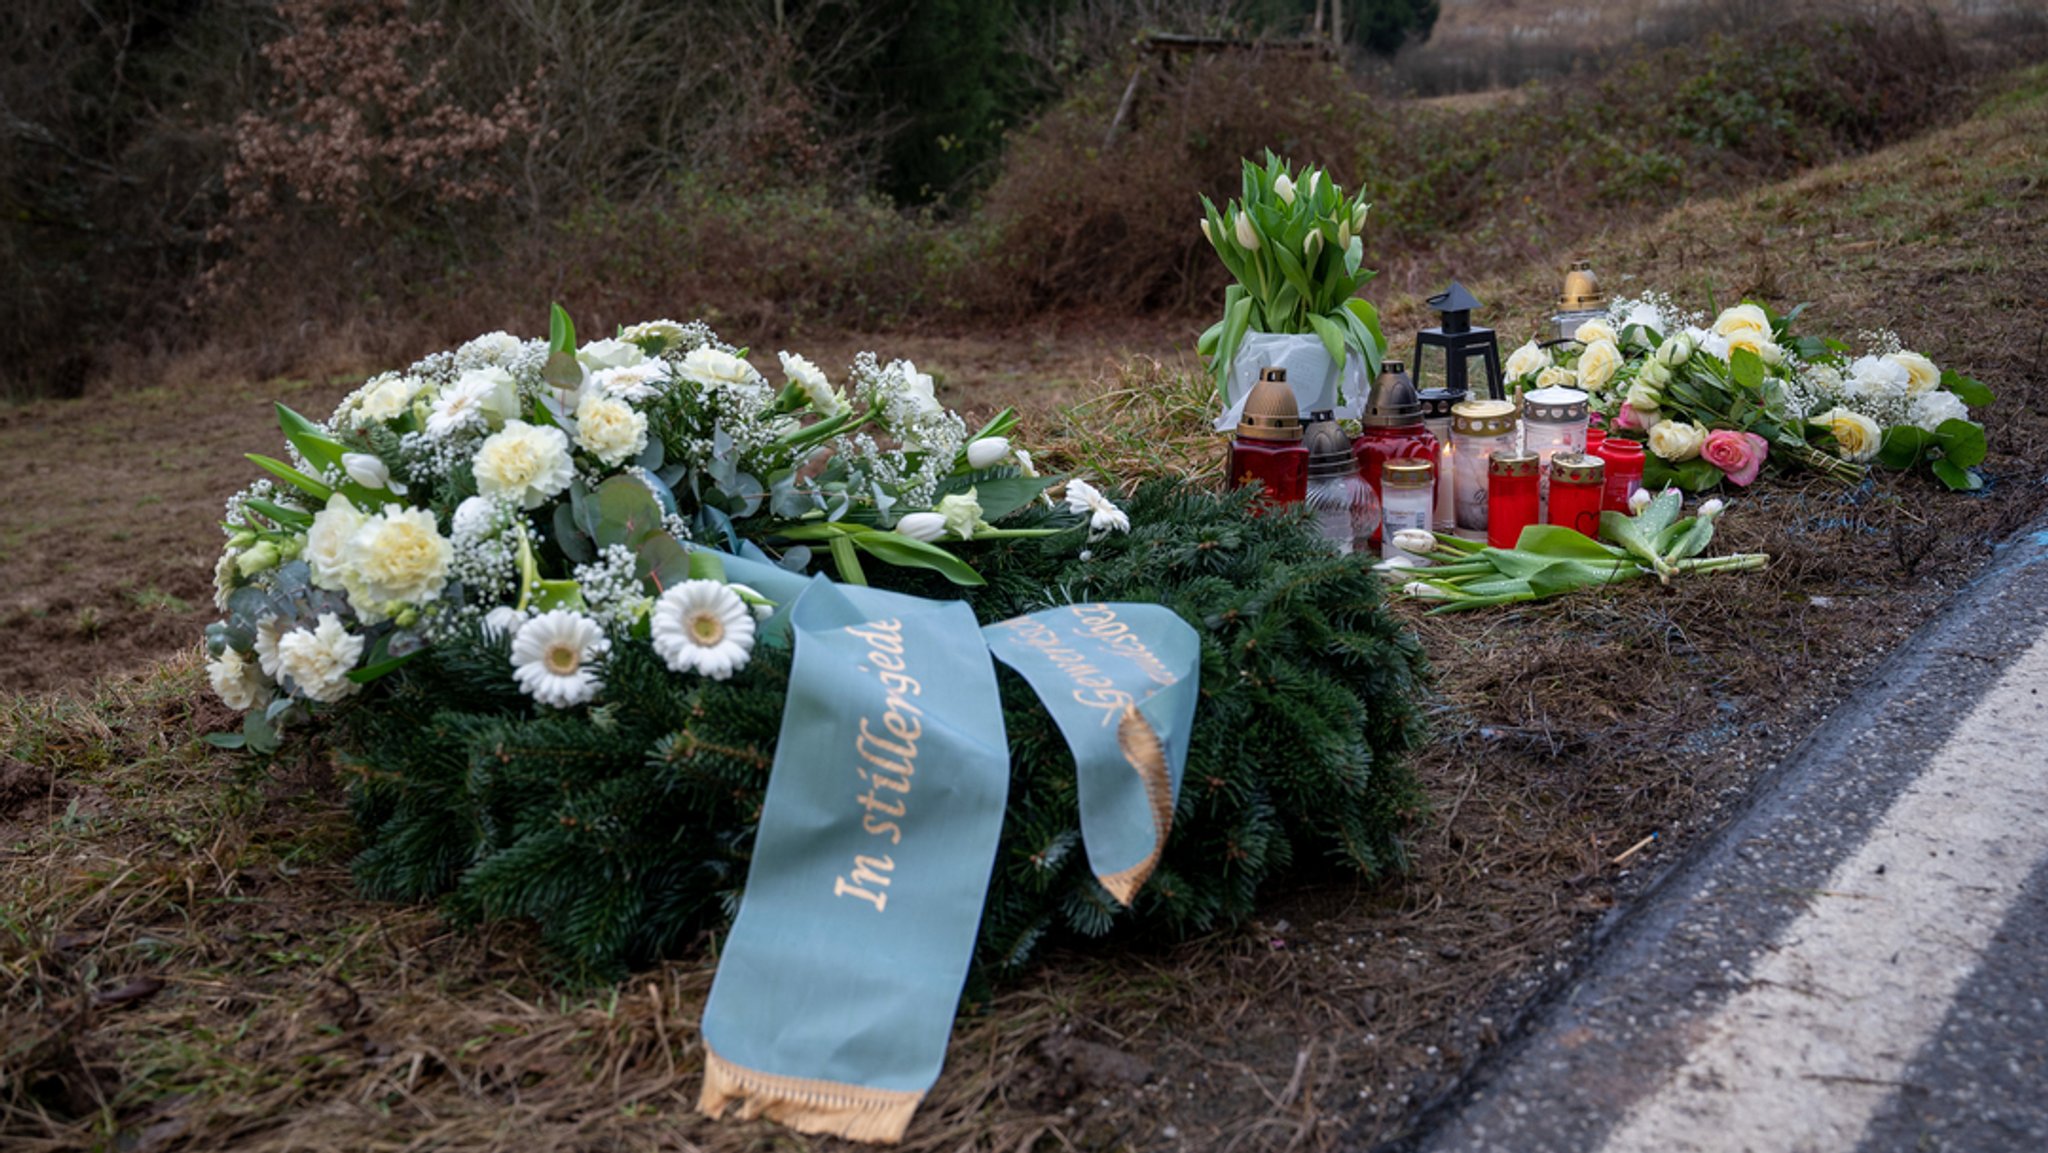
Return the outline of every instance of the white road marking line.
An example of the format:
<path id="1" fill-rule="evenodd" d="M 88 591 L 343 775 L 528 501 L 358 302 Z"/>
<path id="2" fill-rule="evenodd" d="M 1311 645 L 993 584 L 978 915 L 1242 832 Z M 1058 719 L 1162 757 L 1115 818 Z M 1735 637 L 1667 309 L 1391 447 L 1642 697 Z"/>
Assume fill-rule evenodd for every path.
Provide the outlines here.
<path id="1" fill-rule="evenodd" d="M 1606 1151 L 1847 1153 L 1855 1148 L 1875 1111 L 1894 1093 L 1915 1054 L 1942 1024 L 1950 1004 L 2034 868 L 2048 856 L 2048 636 L 2022 654 L 1934 756 L 1927 771 L 1900 795 L 1866 842 L 1828 879 L 1811 909 L 1786 928 L 1750 975 L 1750 984 L 1705 1025 L 1685 1064 L 1660 1089 L 1637 1104 L 1602 1146 Z M 1966 704 L 1921 697 L 1917 707 L 1936 709 Z"/>

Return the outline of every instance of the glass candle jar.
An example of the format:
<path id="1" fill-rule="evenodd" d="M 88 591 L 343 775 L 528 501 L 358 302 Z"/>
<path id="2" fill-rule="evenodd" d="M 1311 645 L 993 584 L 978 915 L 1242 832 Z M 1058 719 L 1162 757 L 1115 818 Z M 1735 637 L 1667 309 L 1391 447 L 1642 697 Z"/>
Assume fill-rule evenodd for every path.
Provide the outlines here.
<path id="1" fill-rule="evenodd" d="M 1451 479 L 1455 485 L 1454 515 L 1456 528 L 1470 530 L 1488 528 L 1488 460 L 1494 453 L 1513 451 L 1517 430 L 1513 403 L 1505 401 L 1468 400 L 1454 407 L 1452 442 L 1455 472 Z"/>
<path id="2" fill-rule="evenodd" d="M 1423 423 L 1438 444 L 1435 473 L 1435 507 L 1432 520 L 1436 527 L 1448 530 L 1456 527 L 1454 507 L 1455 493 L 1452 441 L 1453 408 L 1468 397 L 1465 391 L 1446 388 L 1425 389 L 1419 394 L 1424 411 Z"/>
<path id="3" fill-rule="evenodd" d="M 1234 488 L 1257 482 L 1264 484 L 1263 503 L 1274 505 L 1302 502 L 1306 493 L 1308 461 L 1297 403 L 1283 367 L 1263 369 L 1247 400 L 1231 445 L 1227 483 Z"/>
<path id="4" fill-rule="evenodd" d="M 1309 457 L 1305 501 L 1314 510 L 1319 532 L 1343 553 L 1351 553 L 1360 539 L 1368 539 L 1380 527 L 1381 507 L 1379 498 L 1360 475 L 1350 441 L 1336 423 L 1332 409 L 1314 411 L 1302 437 Z"/>
<path id="5" fill-rule="evenodd" d="M 1361 434 L 1352 442 L 1359 472 L 1384 504 L 1382 469 L 1387 462 L 1398 459 L 1436 460 L 1438 443 L 1424 422 L 1425 408 L 1400 362 L 1389 360 L 1374 383 L 1361 418 Z"/>
<path id="6" fill-rule="evenodd" d="M 1570 528 L 1589 537 L 1598 538 L 1606 467 L 1602 460 L 1584 454 L 1562 454 L 1552 457 L 1549 496 L 1545 523 Z"/>
<path id="7" fill-rule="evenodd" d="M 1627 513 L 1630 497 L 1642 487 L 1645 457 L 1642 443 L 1618 436 L 1606 437 L 1597 447 L 1596 454 L 1605 464 L 1602 504 L 1603 510 Z"/>
<path id="8" fill-rule="evenodd" d="M 1492 454 L 1488 462 L 1488 502 L 1487 539 L 1489 545 L 1498 548 L 1514 548 L 1524 528 L 1539 523 L 1538 506 L 1539 458 L 1533 453 L 1505 450 Z"/>
<path id="9" fill-rule="evenodd" d="M 1524 398 L 1523 421 L 1525 450 L 1536 454 L 1539 458 L 1542 479 L 1539 485 L 1539 502 L 1547 500 L 1550 462 L 1558 453 L 1577 454 L 1585 452 L 1588 427 L 1587 393 L 1574 388 L 1553 386 L 1528 392 Z"/>
<path id="10" fill-rule="evenodd" d="M 1432 530 L 1434 521 L 1434 464 L 1427 460 L 1401 459 L 1387 462 L 1382 472 L 1381 487 L 1381 558 L 1388 561 L 1400 555 L 1420 564 L 1430 563 L 1397 547 L 1394 542 L 1395 535 L 1405 529 Z"/>

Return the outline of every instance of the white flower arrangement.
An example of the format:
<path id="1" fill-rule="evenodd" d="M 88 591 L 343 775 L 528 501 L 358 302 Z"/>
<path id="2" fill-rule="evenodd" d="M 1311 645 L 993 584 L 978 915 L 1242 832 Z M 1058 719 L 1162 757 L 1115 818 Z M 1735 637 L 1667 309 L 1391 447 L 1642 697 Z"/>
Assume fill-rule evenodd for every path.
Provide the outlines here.
<path id="1" fill-rule="evenodd" d="M 546 342 L 494 332 L 365 382 L 321 422 L 279 409 L 289 450 L 284 458 L 250 457 L 269 474 L 229 500 L 223 522 L 229 539 L 214 573 L 222 621 L 208 628 L 209 678 L 222 700 L 243 711 L 249 747 L 275 748 L 279 727 L 358 696 L 369 683 L 440 645 L 495 646 L 507 682 L 542 708 L 569 709 L 602 704 L 607 663 L 626 645 L 652 649 L 677 674 L 723 680 L 744 670 L 774 603 L 754 589 L 725 583 L 716 555 L 687 543 L 747 541 L 796 566 L 829 560 L 842 580 L 865 580 L 858 559 L 931 569 L 964 584 L 981 579 L 952 549 L 1002 536 L 1047 535 L 1085 524 L 1096 533 L 1129 529 L 1125 514 L 1080 480 L 1038 527 L 1004 528 L 998 522 L 1037 503 L 1057 478 L 1040 477 L 1008 411 L 975 433 L 938 399 L 938 381 L 909 362 L 860 354 L 839 387 L 807 357 L 783 351 L 781 391 L 702 323 L 646 322 L 579 346 L 564 315 Z"/>

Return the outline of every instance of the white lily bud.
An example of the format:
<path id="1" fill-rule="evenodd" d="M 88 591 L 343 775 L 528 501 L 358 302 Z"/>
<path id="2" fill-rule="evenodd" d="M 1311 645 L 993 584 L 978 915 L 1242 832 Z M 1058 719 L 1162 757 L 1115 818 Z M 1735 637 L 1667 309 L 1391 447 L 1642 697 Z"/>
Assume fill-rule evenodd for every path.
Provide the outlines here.
<path id="1" fill-rule="evenodd" d="M 1000 463 L 1011 455 L 1011 445 L 1007 438 L 995 436 L 978 439 L 970 443 L 966 449 L 967 460 L 971 468 L 978 470 L 990 468 Z"/>
<path id="2" fill-rule="evenodd" d="M 1432 551 L 1437 544 L 1434 534 L 1426 530 L 1409 528 L 1397 531 L 1393 539 L 1396 547 L 1408 553 L 1421 554 Z"/>
<path id="3" fill-rule="evenodd" d="M 1274 189 L 1282 201 L 1290 205 L 1294 203 L 1296 195 L 1294 184 L 1287 175 L 1283 174 L 1275 178 Z"/>
<path id="4" fill-rule="evenodd" d="M 1628 503 L 1631 515 L 1639 515 L 1654 499 L 1647 489 L 1638 489 L 1630 495 Z"/>
<path id="5" fill-rule="evenodd" d="M 1235 218 L 1235 235 L 1239 244 L 1248 251 L 1257 251 L 1261 246 L 1260 239 L 1248 215 L 1240 212 Z"/>
<path id="6" fill-rule="evenodd" d="M 945 533 L 947 526 L 945 515 L 934 512 L 924 511 L 909 513 L 899 519 L 895 527 L 896 532 L 920 541 L 928 542 L 936 540 Z"/>
<path id="7" fill-rule="evenodd" d="M 401 495 L 407 491 L 405 486 L 392 480 L 388 467 L 381 459 L 371 454 L 353 453 L 344 453 L 342 457 L 343 468 L 352 481 L 368 489 L 389 491 Z"/>

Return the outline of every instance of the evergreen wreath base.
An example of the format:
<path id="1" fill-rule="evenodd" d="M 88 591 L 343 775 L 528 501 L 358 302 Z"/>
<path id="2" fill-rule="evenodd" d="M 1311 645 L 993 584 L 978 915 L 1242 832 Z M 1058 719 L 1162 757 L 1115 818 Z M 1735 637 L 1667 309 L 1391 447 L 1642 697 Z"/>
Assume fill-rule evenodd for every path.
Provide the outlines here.
<path id="1" fill-rule="evenodd" d="M 972 559 L 989 584 L 967 591 L 897 569 L 898 587 L 926 596 L 966 596 L 984 624 L 1061 603 L 1122 600 L 1164 603 L 1202 635 L 1201 693 L 1172 833 L 1162 862 L 1131 908 L 1121 910 L 1091 876 L 1081 848 L 1073 762 L 1062 739 L 1021 678 L 998 665 L 1012 761 L 1009 803 L 977 951 L 984 972 L 1018 969 L 1053 935 L 1181 937 L 1247 918 L 1263 885 L 1290 868 L 1333 867 L 1373 878 L 1405 867 L 1401 833 L 1420 805 L 1420 792 L 1402 757 L 1421 734 L 1415 697 L 1426 668 L 1417 642 L 1386 613 L 1370 555 L 1333 556 L 1298 511 L 1256 514 L 1249 494 L 1198 491 L 1156 480 L 1128 502 L 1133 530 L 1086 544 L 1062 536 L 993 543 Z M 354 867 L 366 893 L 401 900 L 441 899 L 461 919 L 530 918 L 572 972 L 603 979 L 676 953 L 735 913 L 780 724 L 790 662 L 786 649 L 759 645 L 746 669 L 726 682 L 678 677 L 642 646 L 623 646 L 608 664 L 599 706 L 540 716 L 512 681 L 504 644 L 475 633 L 437 648 L 390 678 L 378 700 L 352 713 L 338 735 L 365 846 Z"/>

